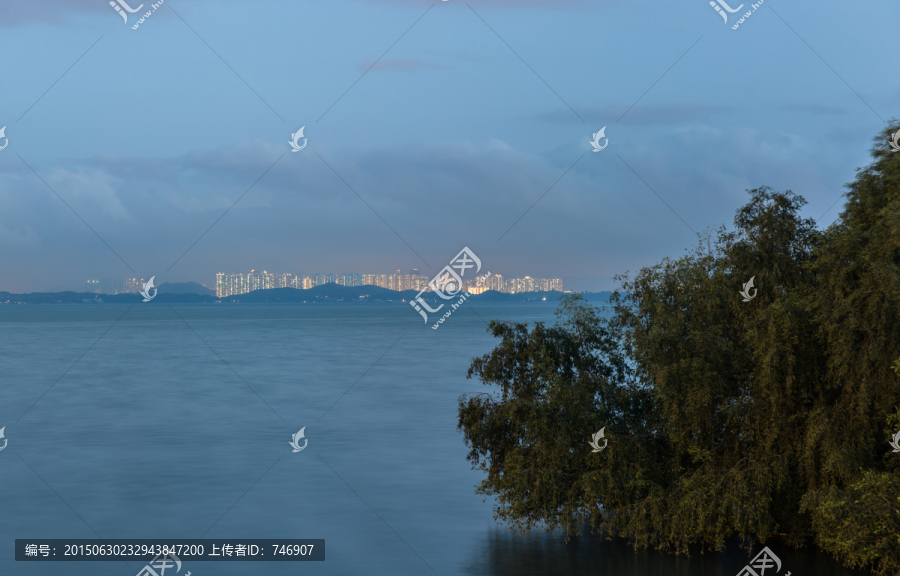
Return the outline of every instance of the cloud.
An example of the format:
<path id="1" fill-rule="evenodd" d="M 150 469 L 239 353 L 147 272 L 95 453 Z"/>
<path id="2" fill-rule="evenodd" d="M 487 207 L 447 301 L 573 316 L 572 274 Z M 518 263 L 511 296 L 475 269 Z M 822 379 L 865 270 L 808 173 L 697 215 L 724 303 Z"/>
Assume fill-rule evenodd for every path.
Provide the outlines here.
<path id="1" fill-rule="evenodd" d="M 0 245 L 14 246 L 18 247 L 27 246 L 40 246 L 40 237 L 30 226 L 14 226 L 6 227 L 0 223 Z"/>
<path id="2" fill-rule="evenodd" d="M 109 245 L 145 277 L 168 269 L 192 244 L 197 243 L 162 281 L 211 281 L 216 271 L 257 268 L 285 272 L 379 272 L 417 267 L 430 272 L 413 250 L 438 269 L 465 244 L 474 250 L 493 273 L 539 277 L 607 277 L 675 253 L 696 241 L 693 234 L 646 185 L 654 189 L 694 230 L 731 223 L 736 207 L 747 201 L 743 190 L 765 184 L 806 195 L 817 217 L 841 192 L 841 174 L 848 170 L 839 161 L 827 171 L 813 161 L 815 145 L 792 133 L 696 125 L 685 127 L 638 127 L 635 137 L 601 154 L 585 154 L 583 141 L 546 154 L 522 150 L 504 140 L 418 143 L 360 151 L 322 148 L 314 141 L 304 153 L 285 155 L 287 144 L 253 142 L 170 157 L 148 158 L 97 156 L 37 170 Z M 0 220 L 0 251 L 11 254 L 4 289 L 26 290 L 86 276 L 118 277 L 132 274 L 105 245 L 19 161 L 0 164 Z M 617 154 L 641 176 L 636 176 Z"/>
<path id="3" fill-rule="evenodd" d="M 846 114 L 847 110 L 845 108 L 836 106 L 830 106 L 814 103 L 807 104 L 790 104 L 782 106 L 780 109 L 791 112 L 801 112 L 822 115 L 839 115 Z"/>
<path id="4" fill-rule="evenodd" d="M 648 105 L 615 104 L 587 108 L 575 107 L 577 112 L 587 121 L 604 125 L 617 122 L 621 116 L 621 124 L 632 125 L 643 125 L 682 124 L 688 122 L 705 122 L 710 120 L 713 115 L 726 113 L 732 110 L 730 107 L 704 104 L 696 102 L 685 102 L 672 104 Z M 562 108 L 553 112 L 537 115 L 540 120 L 557 123 L 581 123 L 567 108 Z"/>
<path id="5" fill-rule="evenodd" d="M 128 216 L 128 212 L 116 193 L 121 186 L 115 177 L 102 170 L 91 168 L 80 167 L 74 170 L 56 167 L 45 179 L 59 195 L 69 203 L 84 207 L 88 205 L 99 208 L 108 215 L 117 218 L 124 218 Z"/>
<path id="6" fill-rule="evenodd" d="M 0 2 L 0 26 L 8 27 L 30 22 L 48 22 L 57 23 L 64 22 L 72 12 L 98 12 L 111 9 L 106 2 L 93 0 L 45 0 L 40 2 L 25 1 L 21 2 Z"/>

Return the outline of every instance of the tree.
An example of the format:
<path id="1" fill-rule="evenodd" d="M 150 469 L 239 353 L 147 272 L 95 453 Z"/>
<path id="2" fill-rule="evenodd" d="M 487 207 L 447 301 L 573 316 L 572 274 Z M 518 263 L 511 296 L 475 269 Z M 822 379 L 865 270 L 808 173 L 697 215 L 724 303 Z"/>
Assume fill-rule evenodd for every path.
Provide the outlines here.
<path id="1" fill-rule="evenodd" d="M 900 427 L 900 242 L 900 154 L 893 153 L 886 143 L 898 125 L 877 135 L 872 152 L 874 164 L 858 172 L 855 182 L 849 184 L 845 208 L 837 222 L 826 233 L 812 270 L 818 282 L 810 300 L 827 354 L 823 396 L 829 399 L 814 410 L 806 437 L 810 451 L 820 454 L 821 485 L 810 490 L 802 499 L 803 509 L 811 514 L 817 544 L 853 566 L 871 565 L 880 574 L 898 573 L 900 563 L 900 455 L 891 451 L 887 441 Z"/>
<path id="2" fill-rule="evenodd" d="M 541 524 L 573 530 L 590 515 L 598 513 L 602 493 L 611 489 L 618 482 L 604 471 L 609 453 L 585 453 L 584 432 L 615 428 L 617 436 L 639 428 L 649 400 L 647 393 L 628 386 L 628 367 L 614 339 L 600 321 L 596 310 L 585 305 L 581 297 L 566 298 L 557 314 L 565 321 L 548 329 L 540 322 L 529 332 L 526 325 L 491 321 L 489 329 L 501 342 L 492 353 L 473 361 L 467 377 L 478 376 L 485 384 L 498 386 L 499 399 L 488 393 L 460 398 L 459 424 L 471 449 L 468 458 L 488 475 L 477 492 L 498 497 L 496 515 L 523 532 Z"/>
<path id="3" fill-rule="evenodd" d="M 871 566 L 883 575 L 900 569 L 900 502 L 897 497 L 900 457 L 890 452 L 886 439 L 900 426 L 900 156 L 886 151 L 887 130 L 876 139 L 875 161 L 848 186 L 847 205 L 835 224 L 823 231 L 799 215 L 805 201 L 790 191 L 780 192 L 764 187 L 749 191 L 750 201 L 736 213 L 733 230 L 718 229 L 714 243 L 641 270 L 632 278 L 621 276 L 622 289 L 612 295 L 613 316 L 607 320 L 577 297 L 565 298 L 558 313 L 562 322 L 554 326 L 491 323 L 489 330 L 501 341 L 490 354 L 474 360 L 467 374 L 498 390 L 499 398 L 486 394 L 459 398 L 459 425 L 470 448 L 469 459 L 487 473 L 478 492 L 497 497 L 496 515 L 520 531 L 540 526 L 577 534 L 582 524 L 630 539 L 637 545 L 681 552 L 696 544 L 702 549 L 721 549 L 730 536 L 761 543 L 776 535 L 798 547 L 811 538 L 850 565 Z M 586 443 L 591 434 L 605 425 L 609 444 L 601 453 L 592 452 Z M 752 276 L 757 292 L 749 302 L 738 293 Z"/>

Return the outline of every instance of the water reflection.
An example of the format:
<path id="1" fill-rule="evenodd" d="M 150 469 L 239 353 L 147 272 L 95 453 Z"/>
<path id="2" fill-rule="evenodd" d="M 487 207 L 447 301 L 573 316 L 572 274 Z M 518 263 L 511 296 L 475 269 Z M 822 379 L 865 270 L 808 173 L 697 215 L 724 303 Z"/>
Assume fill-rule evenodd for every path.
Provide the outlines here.
<path id="1" fill-rule="evenodd" d="M 480 558 L 474 557 L 466 573 L 475 575 L 498 576 L 564 575 L 569 576 L 736 576 L 761 548 L 755 548 L 752 556 L 733 542 L 721 553 L 696 554 L 689 558 L 642 550 L 636 551 L 623 540 L 608 541 L 594 534 L 573 538 L 567 543 L 562 535 L 554 533 L 521 537 L 499 528 L 490 531 Z M 870 572 L 846 569 L 825 554 L 813 549 L 794 551 L 774 541 L 768 546 L 782 560 L 782 568 L 776 575 L 771 568 L 767 570 L 765 576 L 787 576 L 788 572 L 793 576 L 864 576 Z"/>

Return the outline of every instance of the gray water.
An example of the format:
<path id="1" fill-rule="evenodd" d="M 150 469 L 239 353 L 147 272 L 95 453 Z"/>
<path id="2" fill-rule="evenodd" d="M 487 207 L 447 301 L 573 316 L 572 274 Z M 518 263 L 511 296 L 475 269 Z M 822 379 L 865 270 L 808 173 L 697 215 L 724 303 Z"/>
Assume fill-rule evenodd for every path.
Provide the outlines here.
<path id="1" fill-rule="evenodd" d="M 481 318 L 554 323 L 555 303 L 465 305 L 434 331 L 407 304 L 167 305 L 156 302 L 134 306 L 96 305 L 0 306 L 0 427 L 6 426 L 7 448 L 0 453 L 0 575 L 134 576 L 144 562 L 15 562 L 13 543 L 16 538 L 167 538 L 323 538 L 326 542 L 325 562 L 185 562 L 193 576 L 313 574 L 328 575 L 493 575 L 732 576 L 747 562 L 746 552 L 735 550 L 688 559 L 632 550 L 628 546 L 588 536 L 569 541 L 555 535 L 515 536 L 493 520 L 491 503 L 473 492 L 482 475 L 470 468 L 457 422 L 457 400 L 462 393 L 483 391 L 481 383 L 464 377 L 472 358 L 489 352 L 494 344 Z M 841 576 L 853 574 L 817 552 L 794 553 L 772 546 L 792 575 Z M 304 425 L 308 448 L 294 454 L 287 442 Z"/>

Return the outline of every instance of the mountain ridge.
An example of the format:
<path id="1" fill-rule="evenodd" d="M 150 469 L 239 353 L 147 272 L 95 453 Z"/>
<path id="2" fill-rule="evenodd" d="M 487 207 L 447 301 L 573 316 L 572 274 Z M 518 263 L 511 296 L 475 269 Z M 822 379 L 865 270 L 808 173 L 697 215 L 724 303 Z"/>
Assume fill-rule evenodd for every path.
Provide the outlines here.
<path id="1" fill-rule="evenodd" d="M 308 289 L 282 288 L 259 290 L 243 294 L 219 298 L 209 294 L 162 291 L 163 283 L 152 302 L 167 303 L 262 303 L 359 302 L 408 302 L 416 298 L 418 291 L 413 290 L 395 291 L 371 285 L 349 287 L 330 283 Z M 112 295 L 70 292 L 17 294 L 0 291 L 0 304 L 6 304 L 101 303 L 119 304 L 140 302 L 144 299 L 139 293 L 128 293 Z M 556 291 L 544 292 L 526 292 L 514 294 L 487 291 L 479 295 L 471 294 L 470 299 L 487 302 L 557 301 L 565 293 Z M 589 302 L 608 302 L 609 292 L 581 293 Z M 456 299 L 444 300 L 431 291 L 421 294 L 426 302 L 450 302 Z"/>

